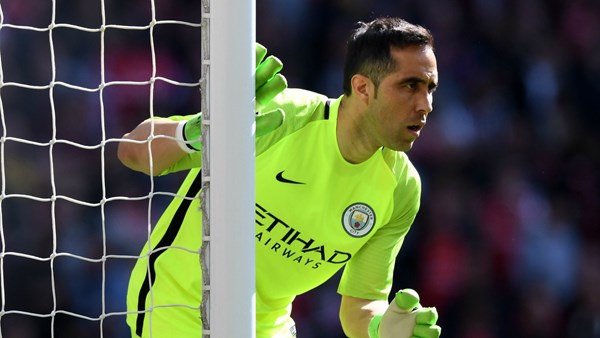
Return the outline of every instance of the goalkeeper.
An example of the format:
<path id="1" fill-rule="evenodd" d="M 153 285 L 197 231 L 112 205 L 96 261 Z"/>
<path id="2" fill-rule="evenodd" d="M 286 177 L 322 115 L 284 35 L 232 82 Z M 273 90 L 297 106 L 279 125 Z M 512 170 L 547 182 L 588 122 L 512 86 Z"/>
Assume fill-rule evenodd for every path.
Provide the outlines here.
<path id="1" fill-rule="evenodd" d="M 434 338 L 440 335 L 435 308 L 422 307 L 417 292 L 409 289 L 398 291 L 389 305 L 395 259 L 419 209 L 421 186 L 419 175 L 406 154 L 420 134 L 432 109 L 432 98 L 438 79 L 432 36 L 428 30 L 398 18 L 380 18 L 368 23 L 360 23 L 348 40 L 342 95 L 335 99 L 301 89 L 288 89 L 279 60 L 266 54 L 265 48 L 257 44 L 256 97 L 257 102 L 255 239 L 256 249 L 256 334 L 257 338 L 296 337 L 296 329 L 291 313 L 294 298 L 322 284 L 343 268 L 338 291 L 342 298 L 339 312 L 342 328 L 348 337 L 412 338 Z M 181 170 L 189 171 L 178 193 L 159 220 L 131 276 L 128 293 L 128 321 L 134 337 L 200 337 L 201 325 L 197 308 L 201 301 L 201 271 L 196 252 L 201 244 L 201 236 L 198 194 L 200 190 L 201 145 L 200 139 L 201 114 L 186 116 L 174 116 L 144 121 L 124 137 L 118 148 L 119 159 L 127 166 L 150 175 L 162 175 Z M 152 140 L 151 155 L 145 142 L 150 134 L 151 123 L 154 134 L 171 136 Z"/>

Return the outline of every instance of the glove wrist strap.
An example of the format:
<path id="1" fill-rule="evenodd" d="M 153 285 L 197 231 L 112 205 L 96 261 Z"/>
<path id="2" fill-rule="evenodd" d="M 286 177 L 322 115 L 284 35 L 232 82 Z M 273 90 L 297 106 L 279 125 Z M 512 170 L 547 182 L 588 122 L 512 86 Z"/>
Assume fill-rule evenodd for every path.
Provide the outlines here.
<path id="1" fill-rule="evenodd" d="M 183 120 L 179 122 L 176 128 L 175 138 L 178 145 L 183 151 L 189 154 L 191 154 L 196 152 L 199 150 L 194 149 L 188 141 L 185 136 L 185 131 L 184 133 L 185 125 L 188 121 Z"/>
<path id="2" fill-rule="evenodd" d="M 379 338 L 379 328 L 381 320 L 383 316 L 383 314 L 378 314 L 373 317 L 369 323 L 368 330 L 369 338 Z"/>

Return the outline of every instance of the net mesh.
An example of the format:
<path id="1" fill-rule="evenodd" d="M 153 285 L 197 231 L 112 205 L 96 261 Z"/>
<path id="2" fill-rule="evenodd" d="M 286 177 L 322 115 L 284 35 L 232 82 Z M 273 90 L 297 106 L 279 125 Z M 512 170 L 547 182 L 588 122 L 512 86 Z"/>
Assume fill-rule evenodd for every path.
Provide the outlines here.
<path id="1" fill-rule="evenodd" d="M 128 337 L 129 331 L 125 324 L 125 294 L 130 271 L 159 214 L 174 195 L 182 177 L 177 175 L 157 179 L 133 172 L 121 165 L 116 158 L 116 146 L 122 135 L 144 119 L 157 115 L 186 114 L 200 110 L 202 4 L 193 0 L 97 1 L 55 0 L 50 1 L 21 0 L 17 1 L 0 1 L 0 113 L 1 127 L 0 150 L 0 290 L 1 294 L 0 337 Z"/>

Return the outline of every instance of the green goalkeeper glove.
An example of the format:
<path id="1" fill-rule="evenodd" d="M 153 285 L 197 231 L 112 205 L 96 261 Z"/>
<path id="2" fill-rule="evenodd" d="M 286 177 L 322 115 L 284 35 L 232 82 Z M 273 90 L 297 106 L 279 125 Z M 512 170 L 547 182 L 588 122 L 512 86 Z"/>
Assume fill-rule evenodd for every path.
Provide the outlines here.
<path id="1" fill-rule="evenodd" d="M 265 112 L 262 111 L 270 101 L 287 87 L 287 82 L 284 76 L 280 74 L 283 64 L 279 59 L 272 55 L 266 58 L 267 52 L 267 48 L 256 42 L 256 62 L 255 85 L 255 107 L 257 111 L 256 120 L 256 136 L 262 136 L 278 128 L 283 122 L 285 116 L 283 110 L 279 108 L 271 111 Z"/>
<path id="2" fill-rule="evenodd" d="M 394 299 L 385 312 L 381 315 L 375 316 L 371 321 L 369 327 L 369 338 L 438 338 L 441 333 L 441 328 L 436 324 L 438 317 L 436 309 L 432 307 L 425 308 L 420 305 L 418 293 L 411 289 L 405 289 L 397 292 Z"/>
<path id="3" fill-rule="evenodd" d="M 192 153 L 201 150 L 202 113 L 198 113 L 188 120 L 180 122 L 177 128 L 176 133 L 178 142 L 181 148 L 188 153 Z"/>
<path id="4" fill-rule="evenodd" d="M 284 114 L 283 110 L 279 108 L 268 112 L 260 112 L 272 99 L 287 87 L 287 82 L 284 76 L 279 73 L 283 67 L 282 62 L 274 56 L 270 56 L 265 59 L 267 52 L 267 48 L 256 42 L 255 94 L 256 124 L 256 136 L 262 136 L 278 128 L 284 121 Z M 201 151 L 201 138 L 202 114 L 198 113 L 186 122 L 181 123 L 178 129 L 177 134 L 183 149 L 187 152 Z"/>

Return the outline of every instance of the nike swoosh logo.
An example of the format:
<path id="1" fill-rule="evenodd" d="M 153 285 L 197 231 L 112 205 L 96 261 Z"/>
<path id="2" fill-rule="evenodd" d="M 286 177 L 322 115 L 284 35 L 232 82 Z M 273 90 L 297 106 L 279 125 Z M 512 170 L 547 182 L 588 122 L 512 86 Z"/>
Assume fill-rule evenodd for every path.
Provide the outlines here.
<path id="1" fill-rule="evenodd" d="M 276 176 L 277 181 L 284 183 L 295 184 L 305 184 L 307 183 L 291 180 L 288 179 L 283 177 L 283 175 L 284 171 L 280 171 Z"/>

